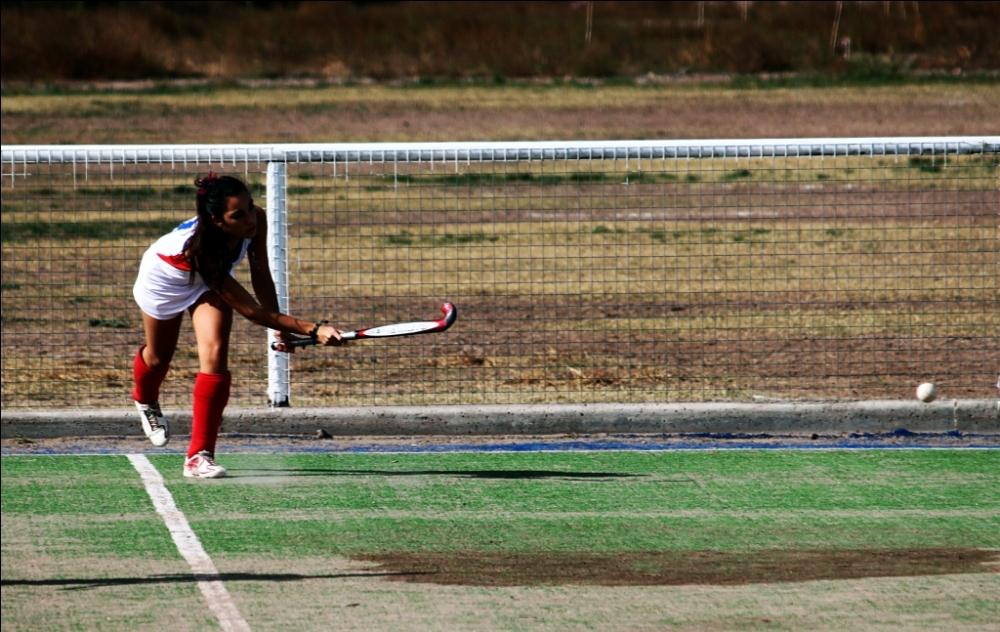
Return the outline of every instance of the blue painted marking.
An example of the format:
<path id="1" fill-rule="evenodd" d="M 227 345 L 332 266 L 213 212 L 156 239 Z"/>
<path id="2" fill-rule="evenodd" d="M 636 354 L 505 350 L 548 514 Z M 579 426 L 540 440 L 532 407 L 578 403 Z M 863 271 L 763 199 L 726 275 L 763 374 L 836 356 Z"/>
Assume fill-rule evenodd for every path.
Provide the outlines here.
<path id="1" fill-rule="evenodd" d="M 888 433 L 854 433 L 845 436 L 833 435 L 819 436 L 815 439 L 765 434 L 714 433 L 661 434 L 653 435 L 619 434 L 592 438 L 588 435 L 566 440 L 528 440 L 510 443 L 453 443 L 408 445 L 400 442 L 406 438 L 388 437 L 382 442 L 375 438 L 365 445 L 342 446 L 334 440 L 328 442 L 311 438 L 276 435 L 225 435 L 220 453 L 309 454 L 336 453 L 376 454 L 383 453 L 447 453 L 470 452 L 493 453 L 627 451 L 792 450 L 838 450 L 959 449 L 1000 449 L 1000 436 L 989 434 L 971 434 L 952 431 L 941 433 L 920 433 L 899 429 Z M 183 454 L 182 449 L 153 449 L 143 438 L 130 438 L 123 440 L 130 445 L 124 450 L 119 437 L 117 446 L 91 448 L 57 447 L 30 444 L 3 448 L 2 455 L 19 455 L 122 454 L 128 452 L 144 452 L 154 454 Z M 226 439 L 243 441 L 227 449 Z M 182 446 L 185 438 L 177 437 L 177 443 Z"/>

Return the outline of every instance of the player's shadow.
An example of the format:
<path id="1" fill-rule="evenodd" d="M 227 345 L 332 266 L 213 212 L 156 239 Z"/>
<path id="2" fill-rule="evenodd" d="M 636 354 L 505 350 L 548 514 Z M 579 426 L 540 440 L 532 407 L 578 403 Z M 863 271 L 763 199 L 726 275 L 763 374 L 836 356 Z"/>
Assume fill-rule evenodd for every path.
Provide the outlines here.
<path id="1" fill-rule="evenodd" d="M 222 573 L 210 575 L 182 574 L 168 574 L 143 577 L 81 578 L 46 579 L 36 580 L 0 580 L 0 586 L 60 587 L 64 590 L 74 591 L 119 586 L 193 583 L 203 581 L 220 581 L 225 583 L 243 581 L 270 582 L 289 582 L 322 579 L 344 579 L 407 576 L 430 574 L 422 571 L 402 572 L 373 571 L 367 572 L 363 571 L 326 574 L 265 573 Z"/>
<path id="2" fill-rule="evenodd" d="M 478 479 L 520 480 L 543 479 L 586 480 L 599 480 L 644 477 L 649 475 L 614 472 L 577 472 L 553 470 L 381 470 L 317 468 L 256 468 L 234 473 L 234 477 L 247 476 L 255 477 L 278 476 L 286 477 L 291 476 L 383 476 L 387 477 L 426 476 L 443 476 Z"/>

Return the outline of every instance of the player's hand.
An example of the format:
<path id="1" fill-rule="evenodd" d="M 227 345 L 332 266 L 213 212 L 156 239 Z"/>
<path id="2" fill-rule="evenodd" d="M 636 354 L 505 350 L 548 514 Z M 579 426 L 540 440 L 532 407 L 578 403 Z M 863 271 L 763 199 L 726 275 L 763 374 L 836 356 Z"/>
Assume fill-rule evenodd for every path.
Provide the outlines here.
<path id="1" fill-rule="evenodd" d="M 284 332 L 275 331 L 274 336 L 277 342 L 277 346 L 275 350 L 287 353 L 295 353 L 295 347 L 289 344 L 294 339 Z"/>
<path id="2" fill-rule="evenodd" d="M 341 337 L 341 331 L 331 326 L 324 325 L 319 328 L 316 335 L 316 339 L 324 346 L 339 346 L 347 343 Z"/>

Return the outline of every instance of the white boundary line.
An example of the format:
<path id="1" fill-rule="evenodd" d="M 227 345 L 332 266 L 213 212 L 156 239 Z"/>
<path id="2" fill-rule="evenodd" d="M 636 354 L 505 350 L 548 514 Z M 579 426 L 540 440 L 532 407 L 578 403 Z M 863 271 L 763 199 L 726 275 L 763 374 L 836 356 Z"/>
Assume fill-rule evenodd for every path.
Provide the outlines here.
<path id="1" fill-rule="evenodd" d="M 184 515 L 177 507 L 161 475 L 144 454 L 128 454 L 127 457 L 139 474 L 156 511 L 164 520 L 178 550 L 190 566 L 198 582 L 198 586 L 208 602 L 209 607 L 216 616 L 223 630 L 230 632 L 250 632 L 250 627 L 238 610 L 231 596 L 218 576 L 218 572 Z"/>

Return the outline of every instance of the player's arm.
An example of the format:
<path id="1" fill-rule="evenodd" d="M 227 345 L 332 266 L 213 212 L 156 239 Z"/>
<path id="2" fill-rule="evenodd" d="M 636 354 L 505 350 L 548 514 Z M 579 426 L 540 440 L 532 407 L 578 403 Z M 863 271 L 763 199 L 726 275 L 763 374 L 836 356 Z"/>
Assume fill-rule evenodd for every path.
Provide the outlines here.
<path id="1" fill-rule="evenodd" d="M 257 216 L 257 234 L 251 241 L 247 254 L 251 275 L 251 281 L 255 296 L 262 307 L 273 312 L 280 312 L 276 290 L 268 263 L 267 244 L 267 219 L 265 210 L 255 205 L 254 210 Z"/>
<path id="2" fill-rule="evenodd" d="M 316 325 L 314 322 L 301 320 L 264 307 L 232 276 L 227 276 L 222 285 L 217 291 L 226 303 L 239 313 L 255 324 L 279 331 L 307 336 L 311 335 Z M 316 332 L 316 338 L 322 345 L 335 345 L 341 342 L 340 331 L 330 326 L 320 326 Z"/>
<path id="3" fill-rule="evenodd" d="M 251 282 L 257 302 L 264 313 L 281 316 L 280 309 L 275 287 L 269 266 L 267 251 L 267 219 L 265 211 L 256 205 L 254 209 L 257 216 L 257 233 L 250 243 L 247 254 L 251 275 Z M 265 326 L 277 331 L 277 338 L 279 342 L 287 345 L 291 340 L 284 334 L 289 333 L 302 333 L 297 331 L 290 331 L 269 324 Z M 340 340 L 338 330 L 332 328 L 336 334 L 327 334 L 334 336 L 335 342 Z M 288 345 L 285 350 L 294 352 L 294 347 Z M 323 344 L 328 344 L 319 337 L 317 339 Z M 252 322 L 256 322 L 251 317 L 247 316 Z M 240 310 L 234 303 L 234 309 Z"/>

